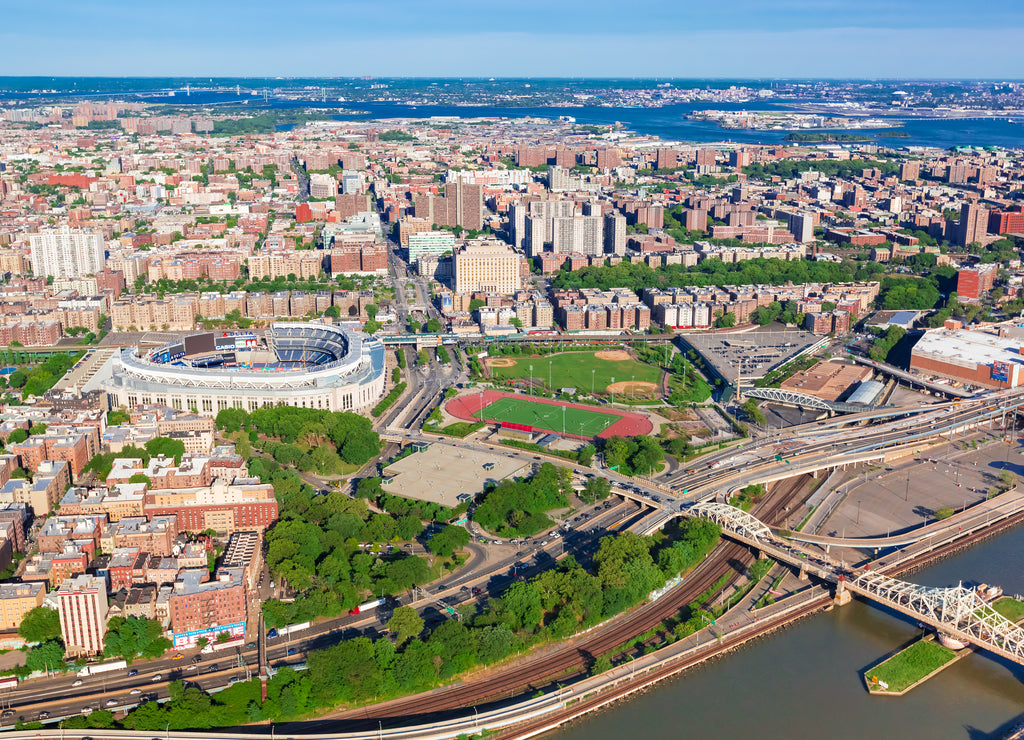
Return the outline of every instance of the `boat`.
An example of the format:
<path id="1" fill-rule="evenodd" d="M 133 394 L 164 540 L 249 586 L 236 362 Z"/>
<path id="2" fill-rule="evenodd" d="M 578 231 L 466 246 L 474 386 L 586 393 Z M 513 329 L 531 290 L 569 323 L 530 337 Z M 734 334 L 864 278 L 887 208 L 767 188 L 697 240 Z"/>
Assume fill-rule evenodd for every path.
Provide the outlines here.
<path id="1" fill-rule="evenodd" d="M 988 584 L 982 583 L 976 588 L 976 595 L 985 602 L 991 602 L 999 598 L 1003 595 L 1003 589 L 998 586 L 989 586 Z"/>

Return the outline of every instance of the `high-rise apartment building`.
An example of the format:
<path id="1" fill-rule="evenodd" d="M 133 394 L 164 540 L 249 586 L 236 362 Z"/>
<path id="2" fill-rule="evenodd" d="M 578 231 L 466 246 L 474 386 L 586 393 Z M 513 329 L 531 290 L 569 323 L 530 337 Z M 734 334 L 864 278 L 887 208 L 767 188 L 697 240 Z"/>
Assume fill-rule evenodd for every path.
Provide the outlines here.
<path id="1" fill-rule="evenodd" d="M 102 654 L 104 647 L 104 639 L 107 623 L 107 606 L 106 583 L 102 577 L 82 574 L 64 581 L 56 594 L 60 624 L 66 653 L 70 657 L 76 657 Z"/>
<path id="2" fill-rule="evenodd" d="M 592 255 L 597 255 L 604 252 L 603 219 L 598 216 L 573 216 L 552 218 L 552 248 L 555 253 L 578 253 Z"/>
<path id="3" fill-rule="evenodd" d="M 101 234 L 74 230 L 66 226 L 62 229 L 33 234 L 29 238 L 33 272 L 36 276 L 77 277 L 96 274 L 103 269 L 105 260 L 104 242 Z"/>
<path id="4" fill-rule="evenodd" d="M 616 212 L 609 212 L 604 215 L 604 251 L 607 253 L 613 253 L 619 255 L 624 254 L 626 249 L 626 220 L 624 216 Z"/>
<path id="5" fill-rule="evenodd" d="M 959 246 L 966 246 L 974 242 L 982 242 L 987 233 L 988 212 L 975 202 L 967 202 L 962 205 L 958 230 Z"/>

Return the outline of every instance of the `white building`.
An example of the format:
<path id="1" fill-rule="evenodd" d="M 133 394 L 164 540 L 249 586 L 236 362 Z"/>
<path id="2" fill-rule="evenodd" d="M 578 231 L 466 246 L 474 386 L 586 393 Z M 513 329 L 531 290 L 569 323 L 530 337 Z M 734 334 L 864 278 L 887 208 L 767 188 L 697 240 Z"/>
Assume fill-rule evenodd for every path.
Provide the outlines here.
<path id="1" fill-rule="evenodd" d="M 106 582 L 102 577 L 82 574 L 64 581 L 56 594 L 60 624 L 67 656 L 74 657 L 102 654 L 104 647 L 104 638 L 107 627 L 107 605 Z"/>
<path id="2" fill-rule="evenodd" d="M 56 278 L 90 276 L 103 270 L 105 260 L 105 252 L 102 234 L 75 230 L 73 232 L 68 226 L 61 229 L 29 235 L 33 273 L 38 277 L 51 276 Z"/>

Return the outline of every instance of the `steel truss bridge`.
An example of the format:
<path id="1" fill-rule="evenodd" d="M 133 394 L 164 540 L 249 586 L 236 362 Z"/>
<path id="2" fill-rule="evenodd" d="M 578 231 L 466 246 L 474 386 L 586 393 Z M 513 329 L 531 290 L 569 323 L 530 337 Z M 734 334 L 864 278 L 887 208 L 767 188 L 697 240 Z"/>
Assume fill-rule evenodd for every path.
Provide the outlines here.
<path id="1" fill-rule="evenodd" d="M 742 390 L 745 396 L 781 404 L 811 409 L 818 409 L 838 413 L 860 413 L 873 410 L 873 407 L 837 402 L 828 401 L 806 393 L 778 388 L 750 388 Z"/>
<path id="2" fill-rule="evenodd" d="M 845 590 L 884 605 L 929 625 L 941 633 L 967 644 L 972 644 L 1019 664 L 1024 664 L 1024 629 L 1001 615 L 974 591 L 960 584 L 955 587 L 927 587 L 895 579 L 880 573 L 867 570 L 851 570 L 827 557 L 804 551 L 795 543 L 780 538 L 754 516 L 728 504 L 704 502 L 685 507 L 683 514 L 710 519 L 732 538 L 749 545 L 776 559 L 797 567 L 803 572 L 808 569 L 824 580 L 836 584 L 837 598 Z"/>

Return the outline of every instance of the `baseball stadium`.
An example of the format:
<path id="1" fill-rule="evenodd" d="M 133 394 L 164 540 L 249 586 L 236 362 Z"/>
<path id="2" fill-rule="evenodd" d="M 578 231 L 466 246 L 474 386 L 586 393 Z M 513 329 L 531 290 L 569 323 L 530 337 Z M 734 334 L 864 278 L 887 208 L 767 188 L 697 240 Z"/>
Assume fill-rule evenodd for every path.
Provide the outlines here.
<path id="1" fill-rule="evenodd" d="M 211 416 L 226 408 L 241 408 L 251 411 L 261 407 L 282 405 L 338 411 L 357 411 L 373 405 L 382 394 L 385 386 L 385 347 L 380 341 L 357 331 L 315 322 L 276 322 L 261 336 L 245 331 L 198 333 L 155 349 L 126 348 L 115 357 L 111 378 L 104 383 L 112 408 L 154 403 Z"/>

